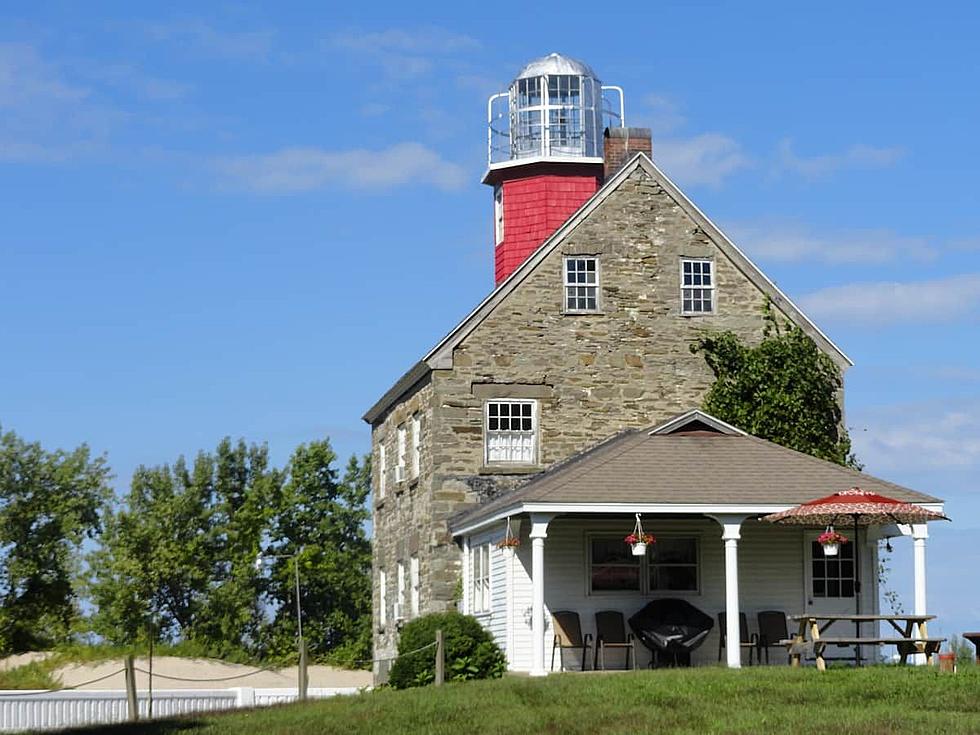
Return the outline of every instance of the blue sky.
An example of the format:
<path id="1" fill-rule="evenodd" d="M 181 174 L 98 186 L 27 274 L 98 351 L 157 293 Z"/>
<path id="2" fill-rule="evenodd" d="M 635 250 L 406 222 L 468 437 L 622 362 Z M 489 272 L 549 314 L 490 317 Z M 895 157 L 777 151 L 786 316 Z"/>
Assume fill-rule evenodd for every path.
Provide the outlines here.
<path id="1" fill-rule="evenodd" d="M 980 230 L 978 57 L 973 51 L 980 10 L 967 2 L 864 4 L 827 2 L 810 11 L 785 3 L 662 2 L 634 7 L 566 2 L 541 15 L 524 4 L 378 3 L 38 3 L 0 8 L 0 303 L 6 317 L 0 324 L 0 423 L 50 447 L 87 443 L 108 456 L 123 488 L 134 467 L 213 447 L 224 434 L 267 442 L 279 462 L 300 442 L 328 435 L 342 456 L 369 448 L 362 411 L 492 288 L 491 195 L 479 182 L 485 163 L 485 102 L 530 58 L 556 50 L 588 61 L 606 82 L 625 87 L 628 122 L 653 128 L 655 159 L 856 362 L 847 377 L 847 421 L 867 471 L 945 498 L 954 523 L 934 528 L 930 549 L 930 602 L 952 632 L 980 624 L 980 596 L 966 580 L 979 562 L 980 480 Z M 907 542 L 896 544 L 894 585 L 905 591 L 912 567 Z"/>

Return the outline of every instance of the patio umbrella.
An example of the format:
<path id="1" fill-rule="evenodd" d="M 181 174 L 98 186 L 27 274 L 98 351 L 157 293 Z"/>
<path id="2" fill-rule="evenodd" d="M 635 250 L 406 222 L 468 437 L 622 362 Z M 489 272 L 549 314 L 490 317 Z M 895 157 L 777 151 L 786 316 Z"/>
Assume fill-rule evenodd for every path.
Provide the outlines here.
<path id="1" fill-rule="evenodd" d="M 762 520 L 775 523 L 815 526 L 832 526 L 840 522 L 852 521 L 854 532 L 855 598 L 856 615 L 861 613 L 860 555 L 857 534 L 859 526 L 883 525 L 891 523 L 902 524 L 924 523 L 931 520 L 950 520 L 945 516 L 915 504 L 897 500 L 855 487 L 822 498 L 804 503 L 788 510 L 764 516 Z M 856 623 L 856 629 L 860 630 L 860 623 Z M 858 649 L 858 662 L 861 653 Z"/>

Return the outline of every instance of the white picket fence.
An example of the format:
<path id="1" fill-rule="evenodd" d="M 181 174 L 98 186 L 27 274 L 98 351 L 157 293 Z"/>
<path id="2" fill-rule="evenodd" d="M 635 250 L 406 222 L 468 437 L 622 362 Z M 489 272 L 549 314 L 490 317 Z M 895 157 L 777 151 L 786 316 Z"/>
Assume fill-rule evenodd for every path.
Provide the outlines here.
<path id="1" fill-rule="evenodd" d="M 69 690 L 32 693 L 28 690 L 0 690 L 0 731 L 11 732 L 32 729 L 43 730 L 85 725 L 123 722 L 128 719 L 126 690 Z M 242 687 L 227 689 L 209 689 L 153 690 L 153 718 L 157 718 L 201 712 L 211 712 L 237 708 L 266 706 L 291 702 L 297 700 L 297 690 L 293 688 L 259 688 Z M 325 698 L 340 695 L 356 694 L 360 689 L 353 687 L 340 688 L 308 688 L 308 698 Z M 147 717 L 149 700 L 147 691 L 141 689 L 138 694 L 141 719 Z"/>

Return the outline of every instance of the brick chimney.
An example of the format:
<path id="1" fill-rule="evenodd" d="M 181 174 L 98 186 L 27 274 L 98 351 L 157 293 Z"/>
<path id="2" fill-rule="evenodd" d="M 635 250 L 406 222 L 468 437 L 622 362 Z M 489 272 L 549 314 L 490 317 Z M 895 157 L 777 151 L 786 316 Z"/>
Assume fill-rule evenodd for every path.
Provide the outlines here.
<path id="1" fill-rule="evenodd" d="M 650 128 L 620 127 L 606 128 L 604 135 L 604 175 L 606 180 L 613 176 L 618 170 L 638 152 L 643 152 L 648 156 L 652 157 L 652 137 Z"/>

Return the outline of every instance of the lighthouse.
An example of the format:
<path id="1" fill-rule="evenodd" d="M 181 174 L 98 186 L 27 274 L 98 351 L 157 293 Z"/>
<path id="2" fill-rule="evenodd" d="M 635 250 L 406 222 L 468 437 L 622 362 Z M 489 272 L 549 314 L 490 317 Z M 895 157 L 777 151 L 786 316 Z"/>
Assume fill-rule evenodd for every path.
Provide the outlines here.
<path id="1" fill-rule="evenodd" d="M 651 153 L 650 130 L 625 128 L 624 94 L 619 86 L 603 85 L 594 71 L 585 63 L 556 52 L 528 63 L 515 77 L 508 90 L 491 96 L 488 101 L 488 168 L 482 182 L 493 187 L 494 216 L 493 221 L 495 281 L 501 283 L 598 190 L 613 164 L 623 163 L 628 153 L 639 151 Z"/>

